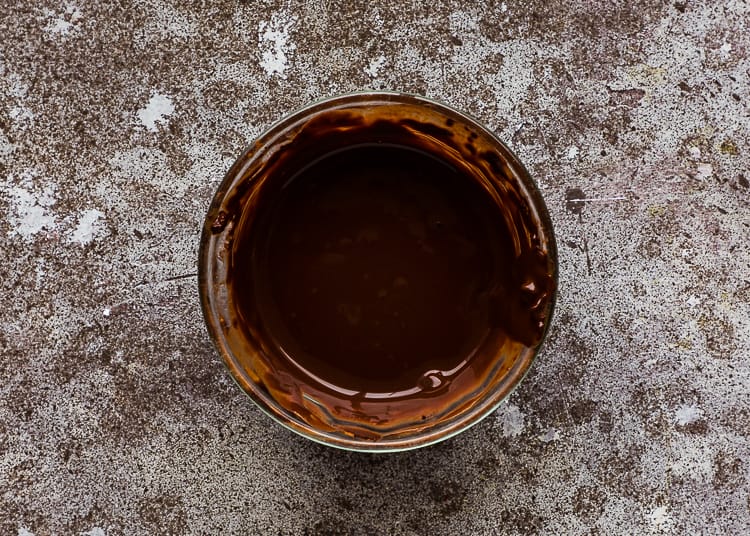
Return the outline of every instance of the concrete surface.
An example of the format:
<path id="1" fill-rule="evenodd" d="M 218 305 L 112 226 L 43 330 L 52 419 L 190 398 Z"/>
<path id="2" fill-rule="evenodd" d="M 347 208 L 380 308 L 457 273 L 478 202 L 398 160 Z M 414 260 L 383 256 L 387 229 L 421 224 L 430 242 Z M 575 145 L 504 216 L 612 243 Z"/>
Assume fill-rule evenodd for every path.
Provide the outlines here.
<path id="1" fill-rule="evenodd" d="M 103 0 L 4 0 L 0 9 L 0 437 L 0 535 L 240 534 L 748 534 L 750 527 L 750 4 L 741 0 L 597 2 L 589 0 L 350 2 Z M 283 114 L 318 97 L 364 88 L 386 88 L 426 94 L 472 113 L 498 133 L 525 161 L 542 189 L 556 226 L 560 249 L 560 298 L 553 328 L 534 369 L 506 406 L 472 430 L 437 447 L 396 455 L 357 455 L 316 446 L 274 425 L 231 383 L 204 329 L 197 297 L 196 258 L 201 220 L 219 180 L 240 150 Z"/>

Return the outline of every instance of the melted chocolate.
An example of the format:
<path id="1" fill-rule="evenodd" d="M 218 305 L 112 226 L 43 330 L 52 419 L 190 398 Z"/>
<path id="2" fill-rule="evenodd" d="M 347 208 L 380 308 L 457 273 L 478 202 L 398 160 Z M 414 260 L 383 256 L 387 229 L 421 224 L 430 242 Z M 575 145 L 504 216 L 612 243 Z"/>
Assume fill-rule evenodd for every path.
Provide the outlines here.
<path id="1" fill-rule="evenodd" d="M 246 237 L 236 256 L 237 304 L 246 317 L 256 308 L 264 325 L 299 368 L 343 390 L 392 393 L 407 391 L 428 382 L 423 376 L 432 370 L 444 374 L 461 367 L 492 329 L 489 296 L 494 286 L 510 287 L 512 245 L 504 221 L 477 183 L 468 180 L 454 168 L 428 154 L 398 146 L 360 145 L 327 155 L 294 176 L 274 204 L 259 220 L 253 234 Z"/>
<path id="2" fill-rule="evenodd" d="M 231 268 L 226 273 L 237 319 L 233 324 L 261 349 L 258 362 L 250 365 L 273 398 L 307 422 L 322 428 L 344 428 L 354 436 L 375 439 L 404 423 L 425 421 L 447 415 L 468 396 L 486 389 L 488 381 L 511 367 L 519 355 L 533 350 L 542 338 L 554 289 L 554 271 L 545 243 L 540 242 L 539 223 L 520 187 L 511 180 L 507 162 L 477 146 L 477 133 L 466 131 L 457 136 L 452 119 L 445 127 L 416 120 L 369 120 L 343 111 L 319 117 L 295 132 L 294 141 L 272 155 L 259 170 L 252 171 L 211 225 L 214 233 L 231 226 Z"/>

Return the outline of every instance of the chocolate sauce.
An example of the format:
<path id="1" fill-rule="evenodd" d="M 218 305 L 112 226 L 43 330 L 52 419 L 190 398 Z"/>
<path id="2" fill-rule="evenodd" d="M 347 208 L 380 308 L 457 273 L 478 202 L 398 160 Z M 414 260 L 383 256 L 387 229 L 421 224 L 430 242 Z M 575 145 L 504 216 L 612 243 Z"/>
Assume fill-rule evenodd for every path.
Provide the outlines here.
<path id="1" fill-rule="evenodd" d="M 461 368 L 492 329 L 489 294 L 494 284 L 509 285 L 512 246 L 504 221 L 481 187 L 444 162 L 420 151 L 392 145 L 359 145 L 326 155 L 294 176 L 237 251 L 237 305 L 246 317 L 256 308 L 263 324 L 299 368 L 345 391 L 395 393 L 433 384 L 424 375 L 434 370 L 444 375 Z"/>
<path id="2" fill-rule="evenodd" d="M 293 140 L 247 174 L 209 224 L 212 233 L 228 233 L 231 253 L 226 279 L 235 316 L 231 323 L 258 351 L 245 367 L 277 402 L 317 429 L 343 429 L 356 437 L 376 439 L 405 424 L 429 421 L 462 411 L 473 395 L 488 389 L 492 380 L 512 368 L 519 356 L 533 351 L 543 336 L 554 290 L 554 268 L 549 256 L 549 236 L 541 237 L 539 216 L 528 204 L 526 186 L 513 181 L 510 164 L 488 151 L 477 134 L 450 120 L 441 125 L 416 119 L 374 118 L 342 111 L 315 118 L 296 131 Z"/>

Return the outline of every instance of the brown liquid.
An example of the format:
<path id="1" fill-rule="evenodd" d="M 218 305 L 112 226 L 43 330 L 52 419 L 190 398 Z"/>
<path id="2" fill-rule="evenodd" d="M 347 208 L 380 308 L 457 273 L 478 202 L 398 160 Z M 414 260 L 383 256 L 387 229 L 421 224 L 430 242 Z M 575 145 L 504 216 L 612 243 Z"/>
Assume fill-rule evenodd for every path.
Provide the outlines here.
<path id="1" fill-rule="evenodd" d="M 451 130 L 409 120 L 362 124 L 343 114 L 344 129 L 327 118 L 298 132 L 295 143 L 266 164 L 267 173 L 248 185 L 257 193 L 239 190 L 236 199 L 228 203 L 230 217 L 221 212 L 216 218 L 215 233 L 236 217 L 228 284 L 238 318 L 236 326 L 262 349 L 262 363 L 253 366 L 271 396 L 308 422 L 325 429 L 342 420 L 362 424 L 350 429 L 355 436 L 375 439 L 402 424 L 444 415 L 468 394 L 488 388 L 484 382 L 512 366 L 517 356 L 535 347 L 541 339 L 555 282 L 549 258 L 537 245 L 536 224 L 512 182 L 492 191 L 453 154 L 436 152 L 434 139 L 453 140 Z M 498 157 L 475 150 L 473 133 L 459 149 L 477 161 L 482 174 L 508 174 Z M 424 134 L 412 135 L 418 127 Z"/>
<path id="2" fill-rule="evenodd" d="M 438 377 L 457 373 L 491 330 L 488 294 L 492 285 L 509 277 L 510 242 L 503 220 L 480 187 L 440 160 L 418 151 L 396 146 L 362 145 L 325 156 L 293 177 L 276 203 L 258 222 L 256 246 L 242 247 L 235 273 L 244 275 L 237 301 L 243 310 L 258 307 L 263 323 L 299 368 L 344 391 L 391 393 L 437 387 Z"/>

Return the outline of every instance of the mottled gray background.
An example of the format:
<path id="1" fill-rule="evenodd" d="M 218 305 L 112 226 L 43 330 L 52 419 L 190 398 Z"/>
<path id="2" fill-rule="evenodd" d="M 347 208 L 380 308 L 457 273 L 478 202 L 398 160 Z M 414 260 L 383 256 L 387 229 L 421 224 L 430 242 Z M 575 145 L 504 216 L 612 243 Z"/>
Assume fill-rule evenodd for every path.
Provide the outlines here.
<path id="1" fill-rule="evenodd" d="M 750 33 L 750 5 L 746 0 L 606 1 L 585 0 L 353 2 L 134 0 L 1 0 L 0 18 L 0 534 L 10 536 L 156 534 L 745 534 L 750 530 Z M 314 445 L 274 425 L 232 384 L 204 329 L 197 297 L 196 258 L 202 218 L 216 186 L 240 150 L 276 119 L 315 98 L 365 88 L 405 90 L 438 98 L 473 114 L 498 133 L 527 164 L 547 200 L 560 246 L 560 294 L 554 325 L 532 372 L 504 407 L 467 433 L 435 447 L 399 455 L 355 455 Z"/>

